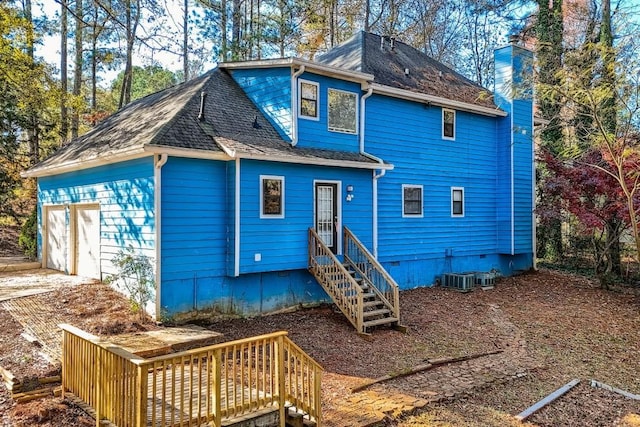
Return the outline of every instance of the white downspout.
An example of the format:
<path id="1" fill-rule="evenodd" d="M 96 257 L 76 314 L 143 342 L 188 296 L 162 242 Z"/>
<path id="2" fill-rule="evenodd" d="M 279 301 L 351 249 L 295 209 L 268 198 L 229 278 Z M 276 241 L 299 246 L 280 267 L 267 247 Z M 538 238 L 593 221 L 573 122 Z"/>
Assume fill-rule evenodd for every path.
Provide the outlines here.
<path id="1" fill-rule="evenodd" d="M 234 276 L 239 277 L 240 265 L 240 227 L 241 225 L 240 216 L 240 159 L 239 157 L 236 158 L 235 179 L 235 219 L 234 254 Z"/>
<path id="2" fill-rule="evenodd" d="M 296 147 L 298 140 L 298 109 L 297 82 L 297 78 L 304 73 L 305 69 L 305 65 L 301 65 L 298 71 L 294 72 L 291 79 L 291 97 L 292 119 L 292 140 L 291 145 Z"/>
<path id="3" fill-rule="evenodd" d="M 161 170 L 168 160 L 168 156 L 165 152 L 155 158 L 154 176 L 155 186 L 154 208 L 155 214 L 155 256 L 156 260 L 155 265 L 155 282 L 156 286 L 155 293 L 155 319 L 160 321 L 162 316 L 161 309 L 161 234 L 161 220 L 162 216 L 161 211 L 161 195 L 162 191 L 161 182 Z"/>
<path id="4" fill-rule="evenodd" d="M 373 195 L 372 218 L 373 255 L 377 260 L 378 254 L 378 179 L 384 176 L 387 170 L 383 169 L 377 175 L 374 169 L 373 174 L 373 182 L 372 189 Z M 363 95 L 360 100 L 360 122 L 359 145 L 360 153 L 365 156 L 370 158 L 382 164 L 384 163 L 381 159 L 371 154 L 365 152 L 365 101 L 373 94 L 373 88 L 369 87 L 366 94 Z"/>

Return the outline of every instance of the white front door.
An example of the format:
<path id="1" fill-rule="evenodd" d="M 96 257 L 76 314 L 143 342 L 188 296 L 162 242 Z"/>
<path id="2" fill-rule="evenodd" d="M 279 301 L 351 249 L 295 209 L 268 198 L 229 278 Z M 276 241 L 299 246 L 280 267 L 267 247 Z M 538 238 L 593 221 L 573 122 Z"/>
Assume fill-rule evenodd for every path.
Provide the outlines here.
<path id="1" fill-rule="evenodd" d="M 68 237 L 66 221 L 66 211 L 64 206 L 51 206 L 45 208 L 46 228 L 45 238 L 46 268 L 63 271 L 66 271 L 67 261 L 67 255 Z"/>
<path id="2" fill-rule="evenodd" d="M 75 232 L 76 242 L 75 273 L 80 276 L 92 278 L 100 279 L 100 210 L 98 205 L 90 206 L 77 206 L 75 218 L 76 222 L 76 228 Z"/>
<path id="3" fill-rule="evenodd" d="M 337 196 L 337 184 L 333 183 L 324 183 L 318 182 L 315 186 L 315 191 L 316 199 L 315 203 L 316 231 L 326 246 L 330 248 L 333 253 L 337 253 L 338 245 L 338 227 L 339 221 L 338 217 Z"/>

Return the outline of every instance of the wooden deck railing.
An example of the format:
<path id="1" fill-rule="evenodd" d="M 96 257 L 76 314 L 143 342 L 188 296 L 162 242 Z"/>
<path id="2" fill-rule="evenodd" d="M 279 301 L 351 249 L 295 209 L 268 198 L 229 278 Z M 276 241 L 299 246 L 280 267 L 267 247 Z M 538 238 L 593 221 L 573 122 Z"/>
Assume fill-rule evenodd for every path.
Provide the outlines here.
<path id="1" fill-rule="evenodd" d="M 356 270 L 360 276 L 369 284 L 371 288 L 391 311 L 393 317 L 400 319 L 399 288 L 397 284 L 394 280 L 360 241 L 347 227 L 344 227 L 344 257 Z"/>
<path id="2" fill-rule="evenodd" d="M 280 425 L 284 426 L 286 408 L 300 412 L 320 426 L 321 418 L 320 392 L 322 368 L 288 338 L 286 332 L 279 332 L 147 359 L 136 356 L 69 325 L 61 325 L 63 332 L 63 364 L 62 389 L 80 399 L 95 410 L 97 426 L 103 418 L 121 427 L 163 426 L 198 426 L 205 423 L 218 427 L 236 418 L 244 419 L 274 411 L 280 411 Z"/>
<path id="3" fill-rule="evenodd" d="M 308 250 L 309 256 L 308 265 L 311 272 L 316 278 L 325 291 L 330 295 L 338 307 L 359 332 L 364 332 L 363 307 L 364 305 L 363 290 L 342 264 L 324 243 L 313 228 L 309 228 Z"/>

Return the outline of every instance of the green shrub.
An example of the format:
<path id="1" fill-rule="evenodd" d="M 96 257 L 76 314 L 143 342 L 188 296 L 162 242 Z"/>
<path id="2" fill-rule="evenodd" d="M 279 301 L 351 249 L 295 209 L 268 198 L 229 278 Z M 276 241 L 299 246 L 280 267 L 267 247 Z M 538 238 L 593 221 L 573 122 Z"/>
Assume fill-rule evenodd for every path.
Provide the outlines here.
<path id="1" fill-rule="evenodd" d="M 114 283 L 128 294 L 131 305 L 132 311 L 138 313 L 142 321 L 145 317 L 145 307 L 154 298 L 155 284 L 153 267 L 149 257 L 136 253 L 133 247 L 129 246 L 126 251 L 120 250 L 112 260 L 113 265 L 118 269 L 117 273 L 107 277 L 105 281 L 108 283 Z"/>
<path id="2" fill-rule="evenodd" d="M 37 210 L 35 207 L 22 226 L 18 241 L 19 246 L 26 256 L 31 260 L 35 260 L 37 257 Z"/>

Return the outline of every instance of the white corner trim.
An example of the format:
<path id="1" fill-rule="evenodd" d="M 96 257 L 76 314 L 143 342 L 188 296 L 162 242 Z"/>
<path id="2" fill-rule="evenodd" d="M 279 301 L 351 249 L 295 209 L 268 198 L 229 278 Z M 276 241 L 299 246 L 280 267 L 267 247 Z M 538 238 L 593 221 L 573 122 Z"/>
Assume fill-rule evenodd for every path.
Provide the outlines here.
<path id="1" fill-rule="evenodd" d="M 165 152 L 161 154 L 154 156 L 154 200 L 155 232 L 155 282 L 156 286 L 155 293 L 155 319 L 160 321 L 162 316 L 161 293 L 161 248 L 162 250 L 161 239 L 162 235 L 161 230 L 161 226 L 162 214 L 161 210 L 162 176 L 162 168 L 168 160 L 168 156 Z"/>
<path id="2" fill-rule="evenodd" d="M 235 178 L 235 199 L 234 203 L 235 207 L 234 228 L 234 276 L 238 278 L 240 270 L 240 253 L 241 243 L 240 236 L 241 232 L 240 207 L 241 206 L 240 181 L 241 175 L 240 173 L 241 159 L 236 157 L 235 165 L 236 163 Z"/>

